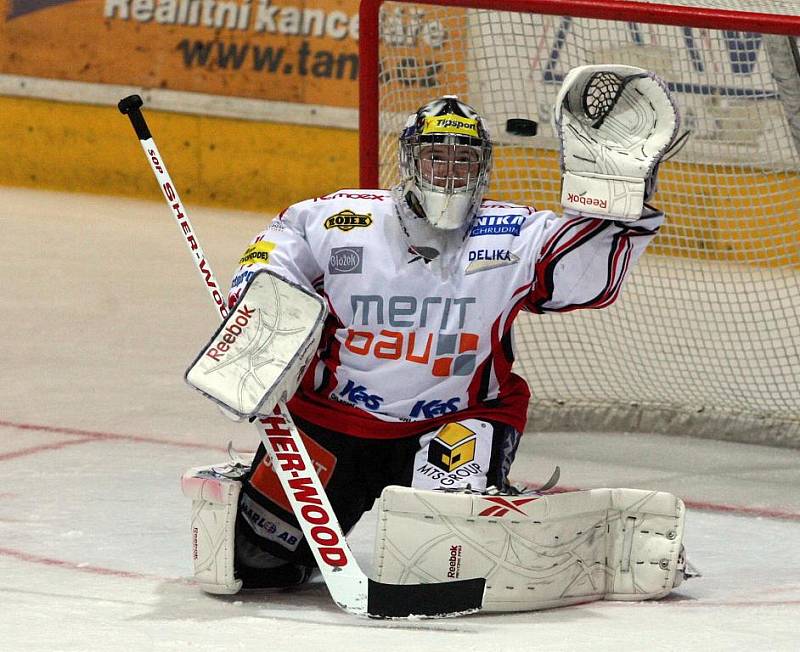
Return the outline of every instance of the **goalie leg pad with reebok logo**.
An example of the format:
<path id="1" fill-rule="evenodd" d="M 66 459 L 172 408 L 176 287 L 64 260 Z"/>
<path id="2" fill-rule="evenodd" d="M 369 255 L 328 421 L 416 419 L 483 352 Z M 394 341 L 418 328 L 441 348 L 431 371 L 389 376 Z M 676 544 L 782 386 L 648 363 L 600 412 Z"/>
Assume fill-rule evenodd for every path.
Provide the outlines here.
<path id="1" fill-rule="evenodd" d="M 236 578 L 234 573 L 235 541 L 235 525 L 241 486 L 240 478 L 247 472 L 247 468 L 237 463 L 227 463 L 219 465 L 191 468 L 181 478 L 182 494 L 192 499 L 191 531 L 192 535 L 192 554 L 194 569 L 194 579 L 203 591 L 214 594 L 236 594 L 242 587 L 242 581 Z"/>
<path id="2" fill-rule="evenodd" d="M 488 495 L 418 490 L 390 485 L 381 496 L 374 562 L 378 581 L 392 583 L 436 582 L 481 577 L 487 579 L 484 611 L 520 611 L 550 608 L 597 600 L 635 600 L 656 599 L 667 595 L 683 578 L 682 542 L 685 510 L 682 501 L 669 493 L 629 489 L 597 489 L 550 495 Z"/>

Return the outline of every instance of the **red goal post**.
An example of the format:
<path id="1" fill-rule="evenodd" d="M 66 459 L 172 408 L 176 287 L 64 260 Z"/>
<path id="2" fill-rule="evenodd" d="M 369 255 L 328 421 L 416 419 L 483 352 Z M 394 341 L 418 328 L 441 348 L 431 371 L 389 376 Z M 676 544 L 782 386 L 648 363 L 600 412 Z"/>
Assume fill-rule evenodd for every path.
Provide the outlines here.
<path id="1" fill-rule="evenodd" d="M 636 270 L 617 304 L 605 311 L 578 311 L 553 317 L 519 318 L 516 328 L 517 369 L 529 380 L 532 392 L 530 430 L 595 429 L 678 433 L 800 447 L 800 56 L 797 49 L 800 12 L 792 0 L 669 0 L 658 3 L 603 0 L 432 0 L 420 3 L 362 0 L 360 14 L 360 158 L 362 188 L 388 187 L 397 182 L 396 140 L 404 118 L 426 100 L 449 92 L 460 96 L 488 117 L 496 145 L 496 164 L 489 196 L 558 211 L 558 147 L 549 125 L 549 111 L 563 75 L 572 66 L 604 62 L 637 65 L 657 72 L 671 86 L 691 137 L 679 155 L 662 166 L 656 204 L 667 212 L 667 222 Z M 505 120 L 515 117 L 537 120 L 540 134 L 526 139 L 504 131 Z"/>

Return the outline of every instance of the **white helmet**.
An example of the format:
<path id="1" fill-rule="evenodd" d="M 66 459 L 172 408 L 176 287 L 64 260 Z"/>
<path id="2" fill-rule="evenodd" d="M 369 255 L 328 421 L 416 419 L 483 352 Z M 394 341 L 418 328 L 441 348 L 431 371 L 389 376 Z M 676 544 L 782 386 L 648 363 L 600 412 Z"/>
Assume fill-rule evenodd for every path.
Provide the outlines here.
<path id="1" fill-rule="evenodd" d="M 464 226 L 476 211 L 488 186 L 492 162 L 492 143 L 484 121 L 472 107 L 458 100 L 456 96 L 444 96 L 423 106 L 414 114 L 410 115 L 400 136 L 400 170 L 403 180 L 403 198 L 416 215 L 425 218 L 434 228 L 452 230 Z"/>

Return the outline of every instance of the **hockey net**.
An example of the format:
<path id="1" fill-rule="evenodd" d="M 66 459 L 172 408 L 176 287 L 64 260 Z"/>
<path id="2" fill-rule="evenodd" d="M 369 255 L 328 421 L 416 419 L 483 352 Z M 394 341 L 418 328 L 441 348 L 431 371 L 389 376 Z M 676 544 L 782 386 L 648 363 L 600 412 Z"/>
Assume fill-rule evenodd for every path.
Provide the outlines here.
<path id="1" fill-rule="evenodd" d="M 396 139 L 406 116 L 431 97 L 455 93 L 486 115 L 496 143 L 495 169 L 489 197 L 559 211 L 560 176 L 557 145 L 550 123 L 552 105 L 563 75 L 576 65 L 608 62 L 636 65 L 656 72 L 670 84 L 691 137 L 679 154 L 662 166 L 655 204 L 667 213 L 667 222 L 633 273 L 619 301 L 609 309 L 540 317 L 520 316 L 515 327 L 517 370 L 529 380 L 533 394 L 529 425 L 531 430 L 613 430 L 672 433 L 800 446 L 800 78 L 796 36 L 800 31 L 796 3 L 789 0 L 693 0 L 663 4 L 606 0 L 535 0 L 455 1 L 420 4 L 363 0 L 361 21 L 362 59 L 361 131 L 362 185 L 389 187 L 398 181 Z M 523 117 L 538 121 L 539 134 L 529 139 L 505 132 L 506 119 Z"/>

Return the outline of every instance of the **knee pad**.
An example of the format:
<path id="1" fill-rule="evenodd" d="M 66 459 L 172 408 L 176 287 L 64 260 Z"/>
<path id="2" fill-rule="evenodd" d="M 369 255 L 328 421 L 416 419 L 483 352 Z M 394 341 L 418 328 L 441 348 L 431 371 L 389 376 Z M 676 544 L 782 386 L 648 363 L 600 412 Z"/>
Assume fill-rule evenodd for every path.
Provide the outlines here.
<path id="1" fill-rule="evenodd" d="M 259 546 L 244 536 L 239 536 L 236 542 L 236 559 L 235 563 L 236 575 L 243 583 L 243 589 L 261 589 L 284 588 L 300 585 L 308 581 L 315 568 L 285 561 L 264 550 Z"/>
<path id="2" fill-rule="evenodd" d="M 240 510 L 242 479 L 249 471 L 249 467 L 238 461 L 215 465 L 191 468 L 182 477 L 182 493 L 192 499 L 191 531 L 194 578 L 203 592 L 214 594 L 234 594 L 243 589 L 280 588 L 299 585 L 307 581 L 314 569 L 310 567 L 288 562 L 275 556 L 236 532 L 237 515 Z"/>

